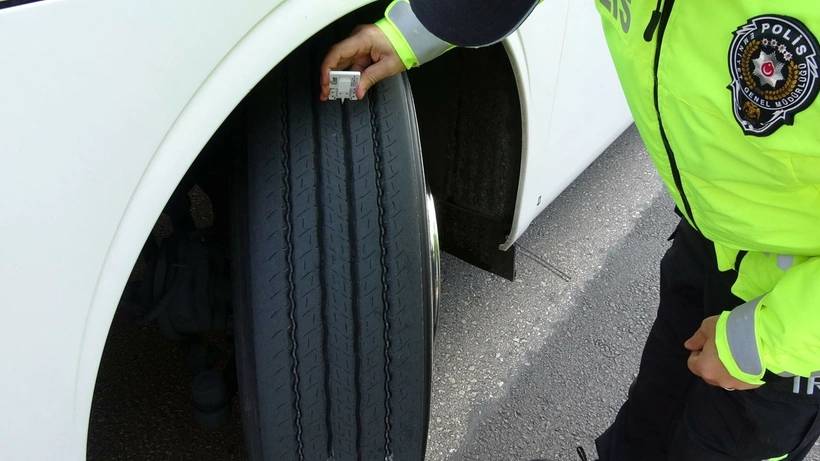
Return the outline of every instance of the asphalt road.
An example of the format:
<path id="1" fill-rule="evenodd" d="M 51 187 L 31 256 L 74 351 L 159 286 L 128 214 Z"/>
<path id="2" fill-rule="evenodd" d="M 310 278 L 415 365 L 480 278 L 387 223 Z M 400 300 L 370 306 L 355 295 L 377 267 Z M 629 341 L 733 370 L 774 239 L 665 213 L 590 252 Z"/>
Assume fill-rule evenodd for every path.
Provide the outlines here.
<path id="1" fill-rule="evenodd" d="M 432 414 L 428 454 L 429 460 L 576 460 L 575 447 L 580 444 L 594 457 L 593 440 L 614 416 L 635 373 L 642 345 L 657 309 L 657 267 L 677 219 L 634 129 L 629 130 L 534 222 L 519 244 L 518 279 L 512 283 L 481 271 L 445 254 L 442 264 L 443 284 L 434 366 Z M 92 417 L 88 459 L 241 459 L 241 430 L 235 417 L 226 429 L 215 432 L 202 429 L 191 421 L 185 373 L 175 362 L 183 362 L 182 354 L 159 337 L 153 329 L 117 322 L 103 361 Z M 820 451 L 816 450 L 811 460 L 820 460 Z"/>
<path id="2" fill-rule="evenodd" d="M 536 458 L 574 461 L 576 445 L 584 445 L 591 454 L 593 438 L 608 425 L 624 398 L 636 370 L 641 347 L 653 319 L 657 301 L 657 267 L 676 222 L 672 203 L 665 195 L 634 128 L 629 130 L 537 219 L 519 243 L 518 281 L 510 283 L 473 269 L 454 258 L 445 258 L 440 336 L 435 357 L 434 399 L 429 450 L 429 459 L 524 460 Z M 557 276 L 552 266 L 569 277 Z"/>

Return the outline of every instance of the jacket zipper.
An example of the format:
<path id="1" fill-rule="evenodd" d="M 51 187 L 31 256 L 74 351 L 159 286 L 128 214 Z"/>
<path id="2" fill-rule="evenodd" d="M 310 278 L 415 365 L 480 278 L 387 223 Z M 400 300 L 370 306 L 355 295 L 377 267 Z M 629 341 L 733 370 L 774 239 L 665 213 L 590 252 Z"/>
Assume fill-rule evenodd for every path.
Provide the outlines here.
<path id="1" fill-rule="evenodd" d="M 651 42 L 657 29 L 659 23 L 661 18 L 661 9 L 663 0 L 657 0 L 656 7 L 651 16 L 650 21 L 647 26 L 644 33 L 644 41 Z"/>
<path id="2" fill-rule="evenodd" d="M 659 68 L 664 35 L 676 0 L 657 0 L 657 6 L 644 33 L 644 39 L 650 43 L 657 30 L 656 47 L 654 65 L 654 87 L 653 92 L 654 104 L 658 120 L 660 134 L 666 151 L 675 184 L 684 206 L 684 213 L 695 229 L 699 230 L 694 218 L 690 204 L 684 190 L 680 173 L 674 153 L 667 136 L 664 126 L 659 103 Z"/>

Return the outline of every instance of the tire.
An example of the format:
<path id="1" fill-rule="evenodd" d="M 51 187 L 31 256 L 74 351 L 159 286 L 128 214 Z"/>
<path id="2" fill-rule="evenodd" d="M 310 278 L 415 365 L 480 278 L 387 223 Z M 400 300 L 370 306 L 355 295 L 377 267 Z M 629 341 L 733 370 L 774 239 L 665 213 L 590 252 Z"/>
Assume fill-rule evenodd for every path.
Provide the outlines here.
<path id="1" fill-rule="evenodd" d="M 251 460 L 423 460 L 425 451 L 429 413 L 433 321 L 437 292 L 437 242 L 425 184 L 412 95 L 406 77 L 397 77 L 380 84 L 365 101 L 318 103 L 316 59 L 303 46 L 258 85 L 245 106 L 247 157 L 238 166 L 235 197 L 235 333 L 241 408 L 248 455 Z"/>

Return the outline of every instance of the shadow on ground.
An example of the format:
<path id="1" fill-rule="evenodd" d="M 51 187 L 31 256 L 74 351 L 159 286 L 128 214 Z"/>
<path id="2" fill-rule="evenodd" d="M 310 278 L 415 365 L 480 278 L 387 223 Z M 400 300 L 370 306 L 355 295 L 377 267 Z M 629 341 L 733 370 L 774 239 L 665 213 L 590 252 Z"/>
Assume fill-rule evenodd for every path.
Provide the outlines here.
<path id="1" fill-rule="evenodd" d="M 491 460 L 544 458 L 558 460 L 574 459 L 576 444 L 586 445 L 588 452 L 595 436 L 606 427 L 617 411 L 636 370 L 641 348 L 654 318 L 657 301 L 657 269 L 659 260 L 668 245 L 666 238 L 675 221 L 666 197 L 658 197 L 635 224 L 634 229 L 616 246 L 610 249 L 602 266 L 596 275 L 585 283 L 581 291 L 575 295 L 569 315 L 539 349 L 528 354 L 527 363 L 513 378 L 506 394 L 480 415 L 473 411 L 471 425 L 463 449 L 453 458 Z"/>

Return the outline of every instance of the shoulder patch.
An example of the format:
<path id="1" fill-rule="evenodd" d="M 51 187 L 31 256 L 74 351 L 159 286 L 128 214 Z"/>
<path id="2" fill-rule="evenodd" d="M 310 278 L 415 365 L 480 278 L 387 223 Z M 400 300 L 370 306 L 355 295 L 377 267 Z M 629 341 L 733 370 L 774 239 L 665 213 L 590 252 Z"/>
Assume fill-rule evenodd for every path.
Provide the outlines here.
<path id="1" fill-rule="evenodd" d="M 820 91 L 817 57 L 820 46 L 814 34 L 800 21 L 791 17 L 776 15 L 764 15 L 753 18 L 735 31 L 729 54 L 729 66 L 733 81 L 728 87 L 733 93 L 734 116 L 747 136 L 769 136 L 785 125 L 793 125 L 796 115 L 811 106 Z"/>

